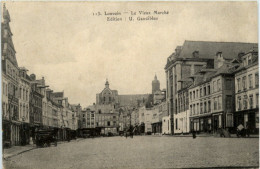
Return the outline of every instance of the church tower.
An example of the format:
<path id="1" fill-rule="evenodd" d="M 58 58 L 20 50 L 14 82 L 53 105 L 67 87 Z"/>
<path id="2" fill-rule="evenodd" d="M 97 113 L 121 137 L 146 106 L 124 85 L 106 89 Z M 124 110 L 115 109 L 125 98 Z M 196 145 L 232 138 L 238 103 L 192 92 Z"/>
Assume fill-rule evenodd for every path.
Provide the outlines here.
<path id="1" fill-rule="evenodd" d="M 106 79 L 105 88 L 109 88 L 109 84 L 108 79 Z"/>
<path id="2" fill-rule="evenodd" d="M 155 74 L 154 80 L 152 82 L 152 93 L 153 95 L 156 91 L 160 91 L 160 83 L 158 79 L 157 81 L 157 75 Z"/>

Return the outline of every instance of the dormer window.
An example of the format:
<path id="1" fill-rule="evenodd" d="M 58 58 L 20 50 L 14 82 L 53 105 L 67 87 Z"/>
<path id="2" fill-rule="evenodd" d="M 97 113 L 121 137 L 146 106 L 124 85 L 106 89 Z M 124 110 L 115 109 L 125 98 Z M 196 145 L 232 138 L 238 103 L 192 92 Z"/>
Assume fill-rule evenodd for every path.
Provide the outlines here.
<path id="1" fill-rule="evenodd" d="M 252 55 L 249 55 L 248 58 L 248 64 L 251 64 L 252 62 Z"/>
<path id="2" fill-rule="evenodd" d="M 217 52 L 216 55 L 218 58 L 222 58 L 222 52 Z"/>
<path id="3" fill-rule="evenodd" d="M 194 58 L 198 58 L 199 56 L 199 51 L 194 51 L 192 54 Z"/>

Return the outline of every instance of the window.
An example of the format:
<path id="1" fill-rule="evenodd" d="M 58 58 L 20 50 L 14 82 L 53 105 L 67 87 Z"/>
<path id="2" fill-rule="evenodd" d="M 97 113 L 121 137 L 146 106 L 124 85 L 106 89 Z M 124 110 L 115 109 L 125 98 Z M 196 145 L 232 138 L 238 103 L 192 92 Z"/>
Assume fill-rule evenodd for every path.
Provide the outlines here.
<path id="1" fill-rule="evenodd" d="M 28 101 L 28 90 L 26 90 L 26 101 Z"/>
<path id="2" fill-rule="evenodd" d="M 216 81 L 213 81 L 213 92 L 216 92 Z"/>
<path id="3" fill-rule="evenodd" d="M 195 99 L 195 91 L 193 91 L 193 99 Z"/>
<path id="4" fill-rule="evenodd" d="M 193 114 L 196 114 L 196 108 L 194 103 L 193 106 Z"/>
<path id="5" fill-rule="evenodd" d="M 246 58 L 244 58 L 243 61 L 243 66 L 246 66 L 247 64 Z"/>
<path id="6" fill-rule="evenodd" d="M 252 63 L 252 55 L 249 55 L 248 58 L 248 65 Z"/>
<path id="7" fill-rule="evenodd" d="M 233 127 L 233 114 L 227 114 L 227 122 L 226 127 Z"/>
<path id="8" fill-rule="evenodd" d="M 217 89 L 219 92 L 222 88 L 221 87 L 220 79 L 218 79 L 217 82 Z"/>
<path id="9" fill-rule="evenodd" d="M 204 88 L 204 95 L 206 96 L 207 95 L 206 88 L 205 86 Z"/>
<path id="10" fill-rule="evenodd" d="M 259 85 L 259 74 L 257 72 L 255 75 L 255 87 L 258 87 Z"/>
<path id="11" fill-rule="evenodd" d="M 107 126 L 110 126 L 110 121 L 107 121 Z"/>
<path id="12" fill-rule="evenodd" d="M 199 103 L 197 103 L 197 110 L 196 114 L 199 114 L 200 108 L 199 107 Z"/>
<path id="13" fill-rule="evenodd" d="M 249 84 L 249 88 L 253 88 L 252 75 L 251 73 L 250 75 L 248 75 Z"/>
<path id="14" fill-rule="evenodd" d="M 203 112 L 203 103 L 200 103 L 200 114 L 204 113 Z"/>
<path id="15" fill-rule="evenodd" d="M 214 110 L 217 110 L 217 98 L 214 98 Z"/>
<path id="16" fill-rule="evenodd" d="M 211 101 L 208 101 L 208 111 L 210 114 L 211 110 Z"/>
<path id="17" fill-rule="evenodd" d="M 208 93 L 210 96 L 211 93 L 210 88 L 210 84 L 208 87 Z"/>
<path id="18" fill-rule="evenodd" d="M 101 114 L 101 109 L 100 110 L 99 108 L 98 113 Z"/>
<path id="19" fill-rule="evenodd" d="M 192 115 L 193 111 L 192 112 L 193 108 L 192 110 L 192 105 L 190 105 L 190 115 Z"/>
<path id="20" fill-rule="evenodd" d="M 231 90 L 232 88 L 232 80 L 230 79 L 226 79 L 226 90 Z"/>
<path id="21" fill-rule="evenodd" d="M 207 102 L 204 102 L 204 113 L 207 113 Z"/>
<path id="22" fill-rule="evenodd" d="M 5 110 L 6 106 L 5 108 L 5 103 L 2 103 L 2 107 L 3 115 L 4 117 L 6 112 Z"/>
<path id="23" fill-rule="evenodd" d="M 221 110 L 222 108 L 222 96 L 219 96 L 218 99 L 218 110 Z"/>
<path id="24" fill-rule="evenodd" d="M 227 95 L 226 98 L 226 109 L 231 110 L 232 106 L 232 96 L 231 95 Z"/>
<path id="25" fill-rule="evenodd" d="M 190 100 L 192 100 L 192 92 L 190 92 Z"/>
<path id="26" fill-rule="evenodd" d="M 202 88 L 200 88 L 200 97 L 204 96 L 203 95 Z"/>
<path id="27" fill-rule="evenodd" d="M 241 82 L 239 77 L 237 80 L 237 84 L 238 92 L 241 91 Z"/>
<path id="28" fill-rule="evenodd" d="M 245 90 L 246 88 L 246 77 L 245 75 L 242 79 L 242 89 Z"/>
<path id="29" fill-rule="evenodd" d="M 252 109 L 253 107 L 253 95 L 250 95 L 249 98 L 249 108 Z"/>
<path id="30" fill-rule="evenodd" d="M 199 98 L 198 94 L 199 92 L 197 88 L 196 93 L 196 97 Z M 201 97 L 201 96 L 200 95 L 200 97 Z"/>
<path id="31" fill-rule="evenodd" d="M 244 107 L 244 109 L 247 109 L 247 103 L 248 105 L 247 100 L 247 95 L 244 95 L 243 103 Z"/>
<path id="32" fill-rule="evenodd" d="M 257 92 L 256 97 L 256 106 L 258 109 L 259 103 L 259 94 Z"/>

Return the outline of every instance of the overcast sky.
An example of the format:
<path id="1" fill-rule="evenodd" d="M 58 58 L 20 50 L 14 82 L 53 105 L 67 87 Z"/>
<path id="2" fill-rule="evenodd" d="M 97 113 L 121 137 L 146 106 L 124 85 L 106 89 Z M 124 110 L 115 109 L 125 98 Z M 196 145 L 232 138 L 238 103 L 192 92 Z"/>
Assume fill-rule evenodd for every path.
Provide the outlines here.
<path id="1" fill-rule="evenodd" d="M 140 94 L 151 93 L 151 83 L 156 73 L 161 83 L 161 89 L 165 87 L 166 82 L 164 68 L 167 58 L 174 50 L 177 45 L 182 45 L 185 40 L 222 41 L 249 42 L 257 42 L 258 37 L 257 26 L 257 2 L 251 2 L 172 2 L 150 3 L 146 2 L 138 3 L 83 2 L 9 2 L 5 4 L 9 11 L 11 18 L 10 24 L 17 56 L 19 67 L 25 67 L 29 70 L 29 74 L 35 73 L 38 78 L 45 77 L 47 85 L 55 91 L 64 91 L 71 104 L 81 103 L 84 107 L 95 102 L 96 93 L 103 91 L 106 78 L 110 81 L 110 89 L 117 90 L 119 94 Z M 165 10 L 169 11 L 169 15 L 159 16 L 159 21 L 125 22 L 107 22 L 104 16 L 93 16 L 93 12 L 122 12 L 131 10 L 137 12 L 143 10 L 148 11 L 161 10 Z"/>

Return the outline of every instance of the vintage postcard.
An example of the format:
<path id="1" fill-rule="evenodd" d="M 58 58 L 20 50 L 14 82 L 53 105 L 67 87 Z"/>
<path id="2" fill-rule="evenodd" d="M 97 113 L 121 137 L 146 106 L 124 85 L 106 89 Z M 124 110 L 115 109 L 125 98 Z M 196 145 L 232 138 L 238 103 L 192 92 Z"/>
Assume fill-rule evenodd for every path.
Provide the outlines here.
<path id="1" fill-rule="evenodd" d="M 258 54 L 258 10 L 256 1 L 213 1 L 205 2 L 183 1 L 124 2 L 56 1 L 1 1 L 1 63 L 2 149 L 2 167 L 6 169 L 113 169 L 190 168 L 259 168 L 259 77 Z"/>

